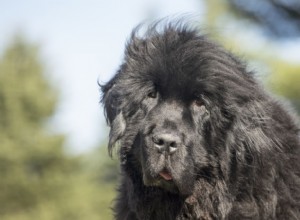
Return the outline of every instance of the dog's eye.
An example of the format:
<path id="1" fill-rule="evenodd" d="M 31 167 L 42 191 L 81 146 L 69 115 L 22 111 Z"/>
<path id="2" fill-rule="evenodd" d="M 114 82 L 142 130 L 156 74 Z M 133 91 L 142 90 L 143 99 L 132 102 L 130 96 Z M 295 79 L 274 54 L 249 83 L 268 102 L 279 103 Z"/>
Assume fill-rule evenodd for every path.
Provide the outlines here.
<path id="1" fill-rule="evenodd" d="M 157 96 L 157 92 L 155 91 L 151 91 L 153 92 L 148 93 L 148 97 L 151 98 L 156 98 Z"/>
<path id="2" fill-rule="evenodd" d="M 198 107 L 201 107 L 205 105 L 204 101 L 200 99 L 196 99 L 195 101 L 194 99 L 194 105 Z"/>

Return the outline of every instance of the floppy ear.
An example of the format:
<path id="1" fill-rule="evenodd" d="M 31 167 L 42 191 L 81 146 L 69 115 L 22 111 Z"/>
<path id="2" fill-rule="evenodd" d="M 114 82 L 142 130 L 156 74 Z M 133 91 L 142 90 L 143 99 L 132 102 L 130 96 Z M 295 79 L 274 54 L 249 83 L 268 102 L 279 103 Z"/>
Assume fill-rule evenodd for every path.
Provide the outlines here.
<path id="1" fill-rule="evenodd" d="M 111 129 L 110 130 L 109 139 L 108 150 L 111 157 L 112 155 L 113 147 L 117 141 L 121 139 L 124 133 L 126 126 L 126 122 L 123 116 L 122 109 L 122 101 L 120 93 L 121 92 L 116 89 L 116 83 L 118 76 L 117 74 L 115 77 L 106 84 L 104 85 L 100 85 L 102 92 L 102 97 L 101 101 L 104 106 L 104 112 L 106 119 L 107 122 Z"/>
<path id="2" fill-rule="evenodd" d="M 254 101 L 244 109 L 241 117 L 236 120 L 239 124 L 239 131 L 236 131 L 236 134 L 239 134 L 239 138 L 242 139 L 244 144 L 251 153 L 260 152 L 263 150 L 269 150 L 275 148 L 280 152 L 282 147 L 281 142 L 276 134 L 276 131 L 272 129 L 276 123 L 273 119 L 268 109 L 268 105 L 265 103 L 257 101 Z"/>

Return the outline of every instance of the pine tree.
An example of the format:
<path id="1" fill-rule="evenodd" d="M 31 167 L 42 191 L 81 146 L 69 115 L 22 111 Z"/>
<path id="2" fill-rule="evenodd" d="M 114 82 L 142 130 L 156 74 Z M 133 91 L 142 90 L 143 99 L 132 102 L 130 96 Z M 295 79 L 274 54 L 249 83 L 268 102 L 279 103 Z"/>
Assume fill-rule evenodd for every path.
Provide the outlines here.
<path id="1" fill-rule="evenodd" d="M 81 171 L 83 167 L 79 157 L 72 157 L 64 153 L 63 145 L 64 137 L 60 135 L 51 134 L 46 127 L 47 122 L 54 112 L 57 104 L 57 93 L 49 83 L 45 74 L 44 66 L 39 54 L 39 47 L 26 41 L 21 35 L 17 35 L 0 58 L 0 187 L 0 220 L 28 220 L 37 219 L 41 220 L 90 219 L 109 219 L 109 208 L 107 202 L 111 200 L 113 194 L 110 186 L 102 189 L 91 178 Z"/>

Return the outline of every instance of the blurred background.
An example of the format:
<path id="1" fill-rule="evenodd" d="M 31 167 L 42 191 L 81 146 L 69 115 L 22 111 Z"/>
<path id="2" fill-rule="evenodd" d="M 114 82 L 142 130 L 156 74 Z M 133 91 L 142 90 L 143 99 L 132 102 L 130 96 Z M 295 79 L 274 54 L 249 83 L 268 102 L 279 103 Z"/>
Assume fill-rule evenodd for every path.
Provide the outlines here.
<path id="1" fill-rule="evenodd" d="M 272 92 L 291 103 L 299 114 L 300 108 L 300 0 L 186 0 L 129 0 L 125 1 L 79 0 L 68 1 L 48 0 L 29 0 L 25 1 L 9 0 L 0 0 L 0 220 L 67 220 L 102 220 L 112 219 L 111 208 L 119 173 L 117 160 L 108 158 L 106 147 L 108 131 L 99 102 L 100 94 L 97 82 L 104 83 L 110 79 L 122 61 L 124 45 L 133 27 L 143 21 L 149 21 L 171 15 L 176 17 L 183 15 L 225 47 L 242 57 L 249 62 L 249 69 L 254 71 L 261 82 Z"/>

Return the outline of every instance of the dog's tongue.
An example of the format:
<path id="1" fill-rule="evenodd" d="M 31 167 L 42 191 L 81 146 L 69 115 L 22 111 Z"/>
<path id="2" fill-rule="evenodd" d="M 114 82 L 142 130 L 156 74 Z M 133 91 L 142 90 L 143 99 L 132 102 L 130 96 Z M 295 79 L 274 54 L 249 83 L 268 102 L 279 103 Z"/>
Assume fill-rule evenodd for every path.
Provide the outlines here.
<path id="1" fill-rule="evenodd" d="M 161 171 L 159 174 L 162 178 L 169 181 L 170 180 L 172 180 L 172 178 L 171 174 L 167 171 Z"/>

